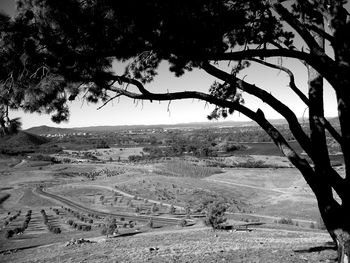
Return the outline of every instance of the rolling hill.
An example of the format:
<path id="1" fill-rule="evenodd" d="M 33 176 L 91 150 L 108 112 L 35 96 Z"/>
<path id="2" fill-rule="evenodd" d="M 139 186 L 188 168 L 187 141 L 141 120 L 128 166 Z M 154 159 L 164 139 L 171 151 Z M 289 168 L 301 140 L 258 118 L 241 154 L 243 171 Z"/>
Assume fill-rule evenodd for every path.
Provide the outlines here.
<path id="1" fill-rule="evenodd" d="M 16 134 L 9 136 L 7 136 L 0 138 L 0 150 L 3 149 L 9 149 L 13 150 L 18 149 L 29 149 L 39 147 L 39 146 L 49 142 L 49 139 L 37 135 L 22 131 L 21 131 Z"/>

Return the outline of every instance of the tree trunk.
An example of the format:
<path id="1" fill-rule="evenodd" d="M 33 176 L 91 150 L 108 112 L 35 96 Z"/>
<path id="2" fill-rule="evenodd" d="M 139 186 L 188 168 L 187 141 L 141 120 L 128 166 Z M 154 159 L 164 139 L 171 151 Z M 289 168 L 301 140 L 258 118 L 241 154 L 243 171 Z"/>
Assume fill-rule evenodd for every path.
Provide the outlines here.
<path id="1" fill-rule="evenodd" d="M 343 205 L 339 204 L 331 195 L 326 193 L 318 198 L 317 198 L 319 209 L 323 220 L 327 230 L 333 239 L 336 246 L 338 250 L 338 263 L 350 263 L 350 217 L 348 212 Z"/>
<path id="2" fill-rule="evenodd" d="M 340 230 L 338 236 L 339 236 L 338 241 L 338 262 L 341 263 L 349 263 L 350 261 L 350 233 Z"/>

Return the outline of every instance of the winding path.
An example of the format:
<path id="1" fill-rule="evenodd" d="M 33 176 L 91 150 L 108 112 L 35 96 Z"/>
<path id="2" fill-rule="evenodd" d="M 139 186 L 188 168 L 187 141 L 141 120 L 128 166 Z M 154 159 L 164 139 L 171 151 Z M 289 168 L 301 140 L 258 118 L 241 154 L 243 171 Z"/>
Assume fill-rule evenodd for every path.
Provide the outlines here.
<path id="1" fill-rule="evenodd" d="M 81 205 L 64 198 L 60 196 L 49 193 L 45 191 L 41 188 L 38 187 L 34 189 L 35 193 L 44 197 L 51 199 L 53 199 L 61 203 L 82 211 L 88 213 L 92 213 L 101 216 L 113 216 L 122 217 L 128 220 L 144 222 L 149 222 L 150 218 L 155 223 L 163 225 L 178 225 L 181 221 L 181 219 L 150 216 L 135 215 L 131 214 L 123 213 L 110 213 L 94 210 Z"/>

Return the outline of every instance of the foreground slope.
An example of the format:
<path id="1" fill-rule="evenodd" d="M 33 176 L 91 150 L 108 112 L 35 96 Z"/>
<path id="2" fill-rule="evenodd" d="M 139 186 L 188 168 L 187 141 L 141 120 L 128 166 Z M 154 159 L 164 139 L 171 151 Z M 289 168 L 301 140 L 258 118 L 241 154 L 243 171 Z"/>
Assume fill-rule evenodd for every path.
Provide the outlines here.
<path id="1" fill-rule="evenodd" d="M 97 242 L 66 246 L 66 243 L 62 243 L 20 251 L 10 254 L 0 255 L 0 262 L 92 262 L 96 263 L 103 262 L 220 262 L 320 262 L 334 262 L 335 252 L 325 243 L 331 241 L 328 234 L 324 233 L 308 232 L 308 233 L 278 230 L 256 229 L 250 232 L 214 232 L 206 228 L 188 229 L 184 228 L 174 230 L 145 233 L 134 236 L 115 237 L 107 240 L 103 237 L 93 239 Z"/>

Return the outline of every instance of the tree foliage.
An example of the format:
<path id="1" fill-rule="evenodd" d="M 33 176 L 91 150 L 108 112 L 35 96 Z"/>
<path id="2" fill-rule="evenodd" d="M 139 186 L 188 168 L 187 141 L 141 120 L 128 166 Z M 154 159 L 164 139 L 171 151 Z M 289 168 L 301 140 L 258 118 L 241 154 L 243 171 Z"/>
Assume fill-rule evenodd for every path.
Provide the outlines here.
<path id="1" fill-rule="evenodd" d="M 111 217 L 106 217 L 104 221 L 104 226 L 102 230 L 102 234 L 105 234 L 107 237 L 107 239 L 109 235 L 113 235 L 116 231 L 117 233 L 117 226 L 116 219 Z"/>
<path id="2" fill-rule="evenodd" d="M 226 216 L 225 218 L 225 213 L 227 208 L 225 203 L 221 201 L 217 201 L 215 202 L 210 204 L 207 208 L 205 222 L 206 225 L 210 226 L 214 229 L 222 229 L 227 220 Z"/>
<path id="3" fill-rule="evenodd" d="M 144 100 L 159 100 L 200 99 L 216 106 L 209 118 L 225 117 L 237 110 L 256 122 L 266 131 L 280 150 L 298 168 L 316 196 L 322 217 L 327 229 L 340 248 L 339 260 L 345 260 L 350 254 L 349 242 L 350 238 L 350 196 L 347 190 L 350 186 L 350 127 L 347 123 L 350 118 L 350 22 L 345 0 L 291 0 L 224 0 L 220 1 L 202 0 L 187 1 L 183 0 L 123 1 L 67 0 L 64 5 L 54 0 L 19 0 L 16 17 L 12 19 L 0 15 L 1 47 L 0 63 L 3 69 L 0 74 L 1 95 L 0 99 L 2 127 L 8 126 L 8 109 L 21 109 L 52 114 L 53 121 L 60 122 L 68 119 L 69 113 L 67 102 L 82 94 L 86 100 L 105 104 L 120 96 Z M 257 63 L 272 69 L 277 69 L 287 73 L 290 79 L 289 87 L 309 109 L 309 133 L 305 132 L 292 110 L 282 103 L 278 98 L 259 87 L 244 80 L 238 73 L 253 63 Z M 196 91 L 152 93 L 145 87 L 157 76 L 159 64 L 166 60 L 170 65 L 169 70 L 178 76 L 195 69 L 203 70 L 217 79 L 206 93 Z M 257 97 L 270 106 L 285 118 L 293 135 L 310 159 L 306 159 L 297 154 L 277 129 L 266 119 L 262 110 L 253 111 L 244 104 L 243 93 Z M 307 95 L 297 87 L 292 70 L 266 59 L 280 57 L 299 59 L 305 65 L 309 74 L 308 90 Z M 340 133 L 329 123 L 323 114 L 323 79 L 327 80 L 336 93 Z M 341 145 L 345 166 L 345 175 L 341 176 L 331 167 L 325 136 L 325 130 Z M 117 75 L 112 69 L 112 63 L 123 62 L 126 66 L 123 74 Z M 223 61 L 231 63 L 225 71 L 216 65 Z M 325 50 L 325 43 L 329 44 L 332 50 L 331 54 Z M 340 204 L 333 194 L 334 190 L 340 198 Z"/>

